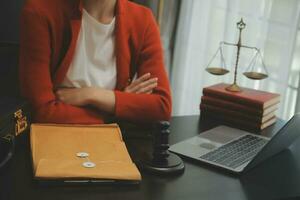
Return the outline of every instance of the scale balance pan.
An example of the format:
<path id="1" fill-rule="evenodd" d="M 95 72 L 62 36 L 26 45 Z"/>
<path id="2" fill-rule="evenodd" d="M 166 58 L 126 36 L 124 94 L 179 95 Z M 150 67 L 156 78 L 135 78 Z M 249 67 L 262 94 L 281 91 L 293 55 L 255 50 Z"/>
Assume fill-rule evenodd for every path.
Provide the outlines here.
<path id="1" fill-rule="evenodd" d="M 214 75 L 224 75 L 230 72 L 228 71 L 230 70 L 227 70 L 223 68 L 209 67 L 211 68 L 207 68 L 206 71 Z"/>
<path id="2" fill-rule="evenodd" d="M 257 72 L 247 72 L 243 73 L 247 78 L 255 80 L 261 80 L 267 78 L 268 76 L 269 75 Z"/>

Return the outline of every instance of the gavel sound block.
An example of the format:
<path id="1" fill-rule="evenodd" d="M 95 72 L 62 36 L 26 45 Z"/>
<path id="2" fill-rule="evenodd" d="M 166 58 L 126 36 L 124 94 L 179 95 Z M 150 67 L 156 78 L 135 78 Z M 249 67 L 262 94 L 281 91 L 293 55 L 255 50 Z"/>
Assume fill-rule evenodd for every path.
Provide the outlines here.
<path id="1" fill-rule="evenodd" d="M 156 124 L 155 124 L 153 133 L 154 138 L 153 149 L 152 157 L 149 158 L 143 161 L 142 166 L 143 169 L 147 171 L 152 173 L 165 174 L 174 174 L 181 173 L 183 172 L 185 167 L 181 158 L 175 154 L 170 152 L 168 150 L 170 146 L 169 143 L 170 127 L 170 123 L 167 121 L 161 121 Z"/>

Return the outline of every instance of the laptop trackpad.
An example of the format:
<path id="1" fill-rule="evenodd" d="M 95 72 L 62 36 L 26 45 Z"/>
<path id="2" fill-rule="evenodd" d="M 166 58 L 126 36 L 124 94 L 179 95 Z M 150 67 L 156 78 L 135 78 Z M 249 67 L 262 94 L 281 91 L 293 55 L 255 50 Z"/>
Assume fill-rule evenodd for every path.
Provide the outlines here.
<path id="1" fill-rule="evenodd" d="M 171 146 L 169 150 L 190 157 L 199 159 L 199 156 L 203 155 L 223 145 L 224 144 L 229 142 L 243 135 L 247 134 L 247 132 L 225 126 L 220 126 L 202 133 L 199 135 L 188 139 L 178 143 Z"/>
<path id="2" fill-rule="evenodd" d="M 225 126 L 219 126 L 215 128 L 207 131 L 199 135 L 199 137 L 210 141 L 214 143 L 224 144 L 229 142 L 233 140 L 246 134 L 247 134 L 247 132 L 237 129 L 232 128 Z M 209 148 L 209 145 L 208 146 Z"/>
<path id="3" fill-rule="evenodd" d="M 210 142 L 204 142 L 199 145 L 199 146 L 206 149 L 211 150 L 217 147 L 217 145 Z"/>

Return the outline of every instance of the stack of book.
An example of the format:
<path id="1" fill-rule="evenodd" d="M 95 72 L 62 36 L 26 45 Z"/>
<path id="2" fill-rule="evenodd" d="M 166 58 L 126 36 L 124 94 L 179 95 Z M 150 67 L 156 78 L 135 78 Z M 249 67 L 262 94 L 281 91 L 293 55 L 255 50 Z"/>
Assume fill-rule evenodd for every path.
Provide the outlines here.
<path id="1" fill-rule="evenodd" d="M 203 89 L 203 95 L 201 98 L 200 111 L 201 109 L 201 118 L 212 118 L 224 122 L 229 125 L 240 128 L 246 129 L 257 130 L 261 130 L 275 123 L 276 121 L 276 117 L 275 113 L 279 106 L 280 99 L 280 95 L 278 94 L 262 91 L 246 88 L 242 88 L 243 92 L 230 92 L 225 89 L 230 85 L 221 83 Z"/>

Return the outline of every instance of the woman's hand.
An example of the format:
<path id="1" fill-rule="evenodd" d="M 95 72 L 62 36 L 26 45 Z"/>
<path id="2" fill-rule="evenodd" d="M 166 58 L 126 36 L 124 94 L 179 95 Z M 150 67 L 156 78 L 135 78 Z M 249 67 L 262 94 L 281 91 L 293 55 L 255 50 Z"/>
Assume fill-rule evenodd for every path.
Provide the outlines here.
<path id="1" fill-rule="evenodd" d="M 89 104 L 92 97 L 95 92 L 95 88 L 89 87 L 85 87 L 87 88 L 62 88 L 57 90 L 56 93 L 56 97 L 61 101 L 67 104 L 73 105 L 76 106 L 85 106 Z"/>
<path id="2" fill-rule="evenodd" d="M 61 101 L 67 104 L 69 104 L 75 106 L 84 106 L 91 105 L 97 107 L 99 110 L 104 111 L 110 113 L 114 113 L 115 107 L 115 96 L 113 91 L 95 87 L 87 87 L 83 88 L 62 88 L 57 90 L 56 93 L 57 98 Z"/>
<path id="3" fill-rule="evenodd" d="M 133 81 L 130 85 L 125 88 L 124 92 L 130 93 L 143 94 L 151 94 L 156 87 L 157 87 L 158 83 L 158 79 L 156 78 L 150 78 L 152 74 L 148 73 L 144 75 Z"/>

